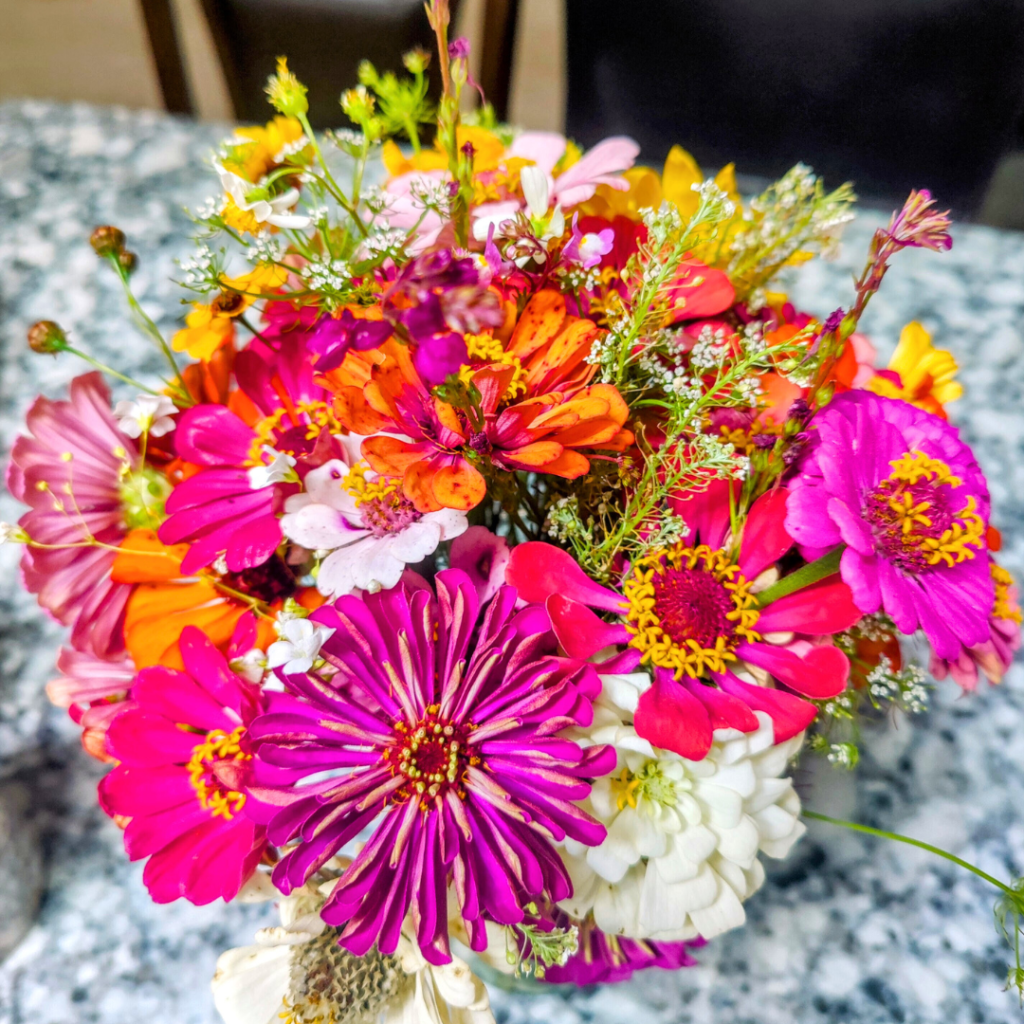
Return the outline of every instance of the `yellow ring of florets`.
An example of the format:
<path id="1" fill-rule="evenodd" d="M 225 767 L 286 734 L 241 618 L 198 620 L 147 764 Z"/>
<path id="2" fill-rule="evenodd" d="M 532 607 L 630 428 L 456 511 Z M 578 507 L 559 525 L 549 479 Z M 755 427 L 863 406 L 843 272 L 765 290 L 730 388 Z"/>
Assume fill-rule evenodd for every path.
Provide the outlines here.
<path id="1" fill-rule="evenodd" d="M 749 592 L 752 585 L 723 551 L 704 545 L 692 548 L 679 544 L 645 557 L 634 563 L 632 575 L 625 582 L 624 595 L 629 603 L 626 628 L 633 636 L 629 644 L 642 652 L 641 662 L 672 670 L 677 680 L 685 674 L 697 679 L 705 672 L 724 672 L 728 661 L 736 660 L 735 647 L 741 642 L 756 642 L 762 638 L 754 629 L 760 615 L 755 596 Z M 718 636 L 713 647 L 705 647 L 692 638 L 681 645 L 663 629 L 656 608 L 654 579 L 668 568 L 679 569 L 696 567 L 709 574 L 728 592 L 733 608 L 725 617 L 733 624 L 733 636 Z"/>

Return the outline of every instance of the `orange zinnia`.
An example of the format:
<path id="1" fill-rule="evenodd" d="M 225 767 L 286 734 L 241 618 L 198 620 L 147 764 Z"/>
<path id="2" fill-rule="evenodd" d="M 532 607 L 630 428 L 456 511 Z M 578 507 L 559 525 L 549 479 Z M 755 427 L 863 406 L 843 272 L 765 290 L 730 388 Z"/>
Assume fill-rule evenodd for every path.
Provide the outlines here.
<path id="1" fill-rule="evenodd" d="M 361 386 L 347 382 L 348 366 L 326 378 L 336 391 L 335 407 L 339 420 L 350 430 L 363 434 L 403 434 L 412 440 L 389 436 L 368 437 L 361 451 L 373 469 L 383 475 L 402 477 L 405 496 L 423 513 L 445 507 L 463 510 L 474 508 L 487 494 L 483 469 L 534 471 L 574 479 L 590 470 L 589 459 L 579 449 L 622 451 L 634 438 L 624 427 L 629 409 L 614 385 L 588 383 L 595 369 L 584 360 L 603 331 L 590 321 L 568 315 L 561 294 L 542 290 L 530 300 L 505 346 L 491 336 L 481 336 L 487 361 L 462 368 L 470 400 L 458 407 L 431 394 L 415 370 L 409 349 L 393 340 L 382 346 L 383 361 L 369 369 L 369 381 Z"/>

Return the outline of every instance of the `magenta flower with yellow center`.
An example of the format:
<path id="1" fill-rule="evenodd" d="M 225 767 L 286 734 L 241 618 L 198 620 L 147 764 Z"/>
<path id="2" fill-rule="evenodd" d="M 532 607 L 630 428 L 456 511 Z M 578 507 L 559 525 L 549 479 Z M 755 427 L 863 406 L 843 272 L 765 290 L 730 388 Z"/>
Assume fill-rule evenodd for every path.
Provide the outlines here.
<path id="1" fill-rule="evenodd" d="M 923 628 L 938 658 L 957 660 L 962 646 L 971 647 L 989 640 L 989 617 L 994 601 L 994 585 L 989 570 L 986 539 L 990 507 L 987 485 L 976 460 L 955 429 L 945 421 L 907 403 L 866 392 L 849 392 L 836 398 L 810 422 L 815 442 L 790 490 L 785 527 L 811 558 L 842 545 L 841 574 L 861 612 L 886 612 L 904 635 Z"/>

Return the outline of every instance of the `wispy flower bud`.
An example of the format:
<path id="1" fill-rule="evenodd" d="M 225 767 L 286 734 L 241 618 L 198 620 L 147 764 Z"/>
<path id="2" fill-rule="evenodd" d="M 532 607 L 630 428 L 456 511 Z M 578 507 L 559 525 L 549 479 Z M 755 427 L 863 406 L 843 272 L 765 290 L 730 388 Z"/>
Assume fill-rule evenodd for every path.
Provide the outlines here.
<path id="1" fill-rule="evenodd" d="M 403 63 L 407 70 L 414 75 L 423 74 L 430 65 L 431 56 L 430 52 L 421 47 L 416 47 L 403 55 Z"/>
<path id="2" fill-rule="evenodd" d="M 952 246 L 952 239 L 949 234 L 951 223 L 948 210 L 940 213 L 932 208 L 935 202 L 929 190 L 912 190 L 902 209 L 891 218 L 887 232 L 890 238 L 899 245 L 926 248 L 936 251 L 948 251 Z"/>
<path id="3" fill-rule="evenodd" d="M 63 350 L 66 346 L 67 339 L 64 331 L 56 322 L 45 320 L 32 324 L 27 335 L 29 348 L 40 354 L 55 354 Z"/>
<path id="4" fill-rule="evenodd" d="M 295 117 L 306 114 L 308 110 L 307 89 L 288 68 L 286 57 L 278 57 L 276 73 L 268 78 L 266 89 L 270 104 L 283 115 Z"/>

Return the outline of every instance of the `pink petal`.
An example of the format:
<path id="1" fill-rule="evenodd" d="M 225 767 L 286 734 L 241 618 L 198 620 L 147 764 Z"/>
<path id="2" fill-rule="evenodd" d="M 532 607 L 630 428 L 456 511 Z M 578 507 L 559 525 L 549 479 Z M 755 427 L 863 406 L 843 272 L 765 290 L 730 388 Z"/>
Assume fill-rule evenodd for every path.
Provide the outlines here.
<path id="1" fill-rule="evenodd" d="M 812 647 L 801 657 L 792 650 L 764 643 L 742 644 L 735 650 L 738 656 L 748 662 L 764 669 L 785 685 L 812 699 L 827 699 L 837 695 L 845 689 L 850 673 L 849 659 L 838 648 L 831 646 Z"/>
<path id="2" fill-rule="evenodd" d="M 705 705 L 666 672 L 658 669 L 652 686 L 641 695 L 634 719 L 637 734 L 657 747 L 674 752 L 688 759 L 698 761 L 706 756 L 713 740 L 711 719 Z"/>
<path id="3" fill-rule="evenodd" d="M 766 493 L 756 500 L 750 510 L 743 532 L 739 564 L 743 575 L 752 580 L 782 557 L 793 546 L 793 540 L 785 529 L 785 521 L 788 493 L 785 489 L 781 488 Z"/>
<path id="4" fill-rule="evenodd" d="M 752 685 L 742 681 L 730 672 L 715 676 L 716 681 L 726 692 L 742 700 L 755 711 L 761 711 L 769 715 L 774 723 L 774 743 L 781 743 L 800 733 L 810 725 L 817 715 L 817 707 L 793 695 L 771 688 Z"/>
<path id="5" fill-rule="evenodd" d="M 761 634 L 777 632 L 792 632 L 813 635 L 834 634 L 848 629 L 861 619 L 862 613 L 854 603 L 852 591 L 838 576 L 832 576 L 814 585 L 774 601 L 761 612 L 756 628 Z"/>
<path id="6" fill-rule="evenodd" d="M 482 526 L 471 526 L 452 542 L 449 560 L 451 568 L 461 569 L 469 576 L 477 590 L 481 604 L 488 602 L 506 581 L 505 576 L 510 554 L 507 542 Z"/>
<path id="7" fill-rule="evenodd" d="M 520 598 L 529 603 L 543 604 L 549 596 L 557 594 L 593 608 L 597 608 L 622 614 L 626 607 L 626 602 L 612 590 L 601 586 L 587 577 L 576 561 L 567 553 L 553 545 L 541 542 L 526 542 L 515 547 L 512 551 L 506 571 L 506 581 L 517 589 Z"/>
<path id="8" fill-rule="evenodd" d="M 585 660 L 607 647 L 629 643 L 630 635 L 623 625 L 606 623 L 585 605 L 559 594 L 552 594 L 547 600 L 545 607 L 550 618 L 552 627 L 562 647 L 570 657 Z"/>
<path id="9" fill-rule="evenodd" d="M 755 732 L 759 725 L 757 719 L 747 704 L 741 700 L 701 681 L 684 677 L 681 681 L 688 691 L 702 703 L 709 713 L 712 729 L 734 728 L 744 732 Z"/>

